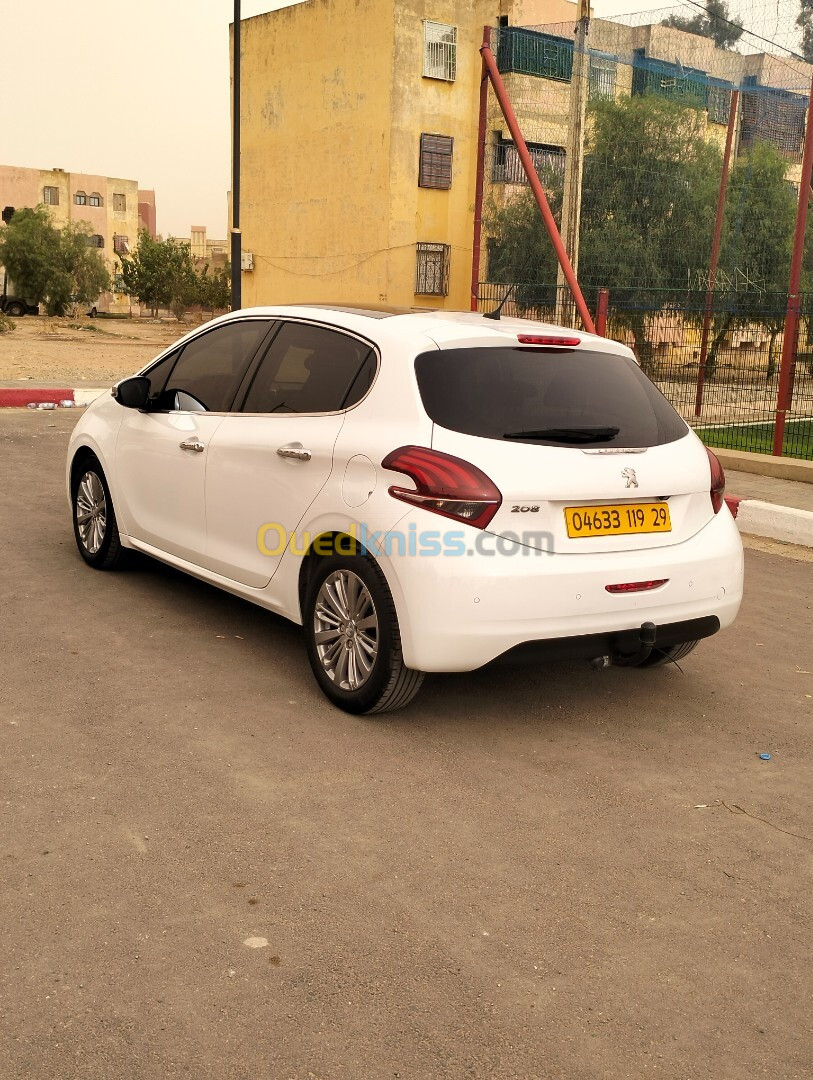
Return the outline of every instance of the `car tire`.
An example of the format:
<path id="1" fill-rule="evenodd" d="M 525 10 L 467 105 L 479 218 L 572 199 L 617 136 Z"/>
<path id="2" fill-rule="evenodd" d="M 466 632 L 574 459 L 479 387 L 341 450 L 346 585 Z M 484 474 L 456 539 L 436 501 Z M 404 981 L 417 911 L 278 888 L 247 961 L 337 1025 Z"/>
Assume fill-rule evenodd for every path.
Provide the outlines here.
<path id="1" fill-rule="evenodd" d="M 97 317 L 98 312 L 96 307 L 93 307 L 88 313 L 88 318 L 93 318 Z"/>
<path id="2" fill-rule="evenodd" d="M 410 669 L 404 664 L 398 620 L 393 599 L 381 569 L 369 554 L 330 555 L 319 559 L 309 578 L 303 605 L 303 619 L 308 656 L 315 677 L 322 691 L 334 705 L 352 714 L 372 714 L 399 709 L 410 703 L 420 689 L 424 673 Z"/>
<path id="3" fill-rule="evenodd" d="M 655 647 L 647 658 L 634 666 L 645 668 L 653 668 L 680 661 L 694 650 L 698 646 L 699 641 L 688 641 L 661 649 Z"/>
<path id="4" fill-rule="evenodd" d="M 12 317 L 23 317 L 26 313 L 26 308 L 24 305 L 15 302 L 8 305 L 6 310 L 6 314 Z"/>
<path id="5" fill-rule="evenodd" d="M 122 547 L 109 487 L 100 464 L 94 456 L 85 460 L 74 472 L 72 483 L 72 515 L 75 539 L 81 556 L 91 567 L 101 570 L 110 570 L 122 565 L 127 551 Z"/>

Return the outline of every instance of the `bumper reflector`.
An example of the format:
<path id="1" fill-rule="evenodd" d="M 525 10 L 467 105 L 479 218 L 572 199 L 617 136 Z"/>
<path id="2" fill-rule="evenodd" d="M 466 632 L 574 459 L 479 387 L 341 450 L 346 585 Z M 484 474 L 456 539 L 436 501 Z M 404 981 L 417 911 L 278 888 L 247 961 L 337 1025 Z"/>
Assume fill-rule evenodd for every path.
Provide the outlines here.
<path id="1" fill-rule="evenodd" d="M 646 591 L 658 588 L 667 583 L 669 579 L 658 579 L 636 582 L 615 584 L 605 586 L 606 591 L 612 594 L 620 594 Z"/>

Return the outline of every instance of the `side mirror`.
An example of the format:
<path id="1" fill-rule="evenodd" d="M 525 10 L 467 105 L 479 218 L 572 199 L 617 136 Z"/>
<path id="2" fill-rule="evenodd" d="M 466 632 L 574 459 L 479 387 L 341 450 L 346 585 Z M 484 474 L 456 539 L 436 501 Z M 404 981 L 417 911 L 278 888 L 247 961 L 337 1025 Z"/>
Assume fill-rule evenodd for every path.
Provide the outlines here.
<path id="1" fill-rule="evenodd" d="M 111 392 L 113 397 L 121 405 L 128 408 L 145 409 L 149 399 L 151 386 L 149 378 L 145 376 L 135 376 L 123 380 L 113 387 Z"/>

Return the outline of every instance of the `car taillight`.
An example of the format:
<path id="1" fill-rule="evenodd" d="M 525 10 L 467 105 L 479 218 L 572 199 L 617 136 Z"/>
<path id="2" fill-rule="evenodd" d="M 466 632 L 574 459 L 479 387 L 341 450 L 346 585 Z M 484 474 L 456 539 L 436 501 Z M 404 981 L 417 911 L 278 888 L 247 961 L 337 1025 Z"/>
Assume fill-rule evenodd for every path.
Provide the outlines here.
<path id="1" fill-rule="evenodd" d="M 711 472 L 710 497 L 714 514 L 718 513 L 722 506 L 724 501 L 725 485 L 725 476 L 724 471 L 719 461 L 712 451 L 706 448 L 709 459 Z"/>
<path id="2" fill-rule="evenodd" d="M 459 458 L 420 446 L 403 446 L 391 452 L 382 461 L 382 468 L 406 474 L 415 482 L 415 491 L 394 485 L 389 488 L 389 493 L 395 498 L 481 529 L 486 527 L 501 505 L 502 495 L 491 480 L 477 467 Z"/>

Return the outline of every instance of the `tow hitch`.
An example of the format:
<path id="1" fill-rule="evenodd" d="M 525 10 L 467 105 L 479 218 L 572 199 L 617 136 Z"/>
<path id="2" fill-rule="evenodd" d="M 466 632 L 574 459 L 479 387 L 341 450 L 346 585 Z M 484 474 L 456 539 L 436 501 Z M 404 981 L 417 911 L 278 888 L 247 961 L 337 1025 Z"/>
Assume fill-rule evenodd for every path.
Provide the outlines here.
<path id="1" fill-rule="evenodd" d="M 655 645 L 656 637 L 656 625 L 651 622 L 644 622 L 641 626 L 639 636 L 640 646 L 638 650 L 631 654 L 623 654 L 619 653 L 602 655 L 591 658 L 588 662 L 590 667 L 597 670 L 609 667 L 615 664 L 619 666 L 636 666 L 648 659 Z"/>

